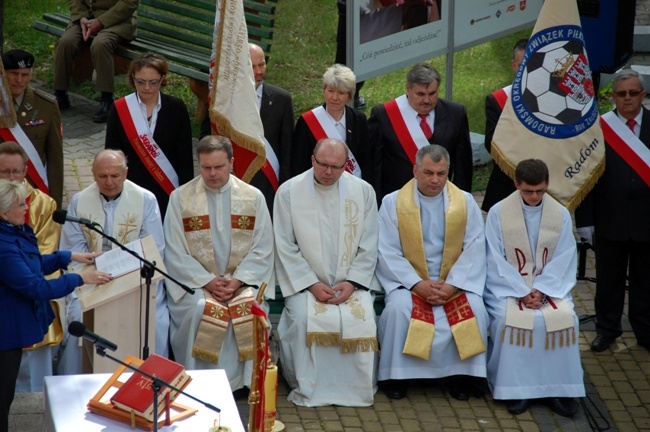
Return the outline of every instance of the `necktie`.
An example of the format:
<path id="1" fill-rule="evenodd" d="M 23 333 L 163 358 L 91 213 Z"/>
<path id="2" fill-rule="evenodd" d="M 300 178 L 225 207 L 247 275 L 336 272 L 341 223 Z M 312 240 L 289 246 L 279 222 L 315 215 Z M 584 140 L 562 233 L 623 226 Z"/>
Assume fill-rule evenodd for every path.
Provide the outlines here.
<path id="1" fill-rule="evenodd" d="M 428 114 L 417 114 L 420 118 L 420 126 L 424 134 L 427 139 L 430 139 L 433 134 L 433 133 L 427 121 Z"/>
<path id="2" fill-rule="evenodd" d="M 637 123 L 636 122 L 634 119 L 630 119 L 626 121 L 626 123 L 630 130 L 634 133 L 634 128 Z"/>

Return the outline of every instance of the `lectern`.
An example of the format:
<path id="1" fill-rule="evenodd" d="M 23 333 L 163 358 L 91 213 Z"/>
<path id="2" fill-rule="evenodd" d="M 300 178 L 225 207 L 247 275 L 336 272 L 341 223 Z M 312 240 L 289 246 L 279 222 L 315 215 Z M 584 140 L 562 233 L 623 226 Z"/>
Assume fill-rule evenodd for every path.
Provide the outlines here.
<path id="1" fill-rule="evenodd" d="M 140 357 L 144 341 L 146 306 L 146 287 L 138 269 L 119 277 L 106 284 L 100 285 L 84 285 L 76 289 L 83 314 L 83 321 L 87 328 L 118 345 L 114 356 L 122 359 L 128 356 Z M 114 362 L 95 353 L 94 346 L 84 339 L 83 344 L 83 373 L 107 373 L 115 370 Z M 164 278 L 160 272 L 154 272 L 150 293 L 149 330 L 149 342 L 150 352 L 155 352 L 156 306 L 156 283 Z M 144 258 L 156 264 L 162 271 L 166 271 L 163 261 L 152 236 L 141 239 Z M 76 268 L 79 273 L 96 269 L 94 264 Z"/>

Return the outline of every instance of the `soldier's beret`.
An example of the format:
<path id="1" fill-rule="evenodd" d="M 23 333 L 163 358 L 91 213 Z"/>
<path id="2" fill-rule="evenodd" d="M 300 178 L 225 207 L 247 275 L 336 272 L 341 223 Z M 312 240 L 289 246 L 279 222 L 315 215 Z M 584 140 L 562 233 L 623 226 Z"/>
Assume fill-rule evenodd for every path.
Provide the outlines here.
<path id="1" fill-rule="evenodd" d="M 19 69 L 26 68 L 32 68 L 34 64 L 34 56 L 30 53 L 23 50 L 18 49 L 14 49 L 6 52 L 2 55 L 2 59 L 3 65 L 5 70 Z"/>

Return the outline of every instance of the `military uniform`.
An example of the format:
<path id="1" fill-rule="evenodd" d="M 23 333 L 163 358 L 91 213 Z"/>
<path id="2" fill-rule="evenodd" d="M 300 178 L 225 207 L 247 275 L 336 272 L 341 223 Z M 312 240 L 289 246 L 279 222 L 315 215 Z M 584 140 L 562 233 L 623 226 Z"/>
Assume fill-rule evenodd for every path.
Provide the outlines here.
<path id="1" fill-rule="evenodd" d="M 20 105 L 15 107 L 18 124 L 33 144 L 42 161 L 46 165 L 50 196 L 56 201 L 58 208 L 61 208 L 63 189 L 63 165 L 61 116 L 55 97 L 46 92 L 28 86 L 25 91 Z"/>
<path id="2" fill-rule="evenodd" d="M 69 0 L 71 17 L 68 27 L 58 43 L 55 54 L 54 71 L 54 89 L 60 91 L 68 89 L 72 68 L 76 55 L 81 44 L 89 44 L 93 65 L 97 74 L 96 83 L 96 89 L 101 92 L 114 92 L 114 74 L 113 51 L 118 44 L 126 40 L 133 40 L 136 35 L 136 13 L 139 0 Z M 87 42 L 84 42 L 79 22 L 83 18 L 96 18 L 102 23 L 103 29 Z"/>

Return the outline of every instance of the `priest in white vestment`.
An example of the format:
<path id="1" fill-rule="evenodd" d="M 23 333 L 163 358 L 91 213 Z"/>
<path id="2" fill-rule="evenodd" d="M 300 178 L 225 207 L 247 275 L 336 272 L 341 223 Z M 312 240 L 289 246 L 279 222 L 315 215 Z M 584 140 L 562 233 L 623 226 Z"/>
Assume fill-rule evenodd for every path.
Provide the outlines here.
<path id="1" fill-rule="evenodd" d="M 284 183 L 279 189 L 274 202 L 274 227 L 276 246 L 276 273 L 286 303 L 278 326 L 282 371 L 292 390 L 287 399 L 301 406 L 339 405 L 344 406 L 369 406 L 373 404 L 376 387 L 376 371 L 377 347 L 375 314 L 373 309 L 374 292 L 381 289 L 374 274 L 377 260 L 378 233 L 376 195 L 371 185 L 344 171 L 349 150 L 343 141 L 325 138 L 316 143 L 312 157 L 312 168 Z"/>
<path id="2" fill-rule="evenodd" d="M 104 150 L 97 154 L 93 162 L 92 170 L 95 182 L 73 196 L 67 209 L 68 215 L 88 219 L 98 223 L 106 233 L 124 244 L 152 235 L 162 256 L 165 246 L 161 216 L 155 194 L 127 180 L 127 163 L 124 153 L 119 150 Z M 59 249 L 79 252 L 104 252 L 117 247 L 113 243 L 79 224 L 68 222 L 63 225 Z M 156 325 L 155 353 L 167 357 L 169 353 L 169 314 L 163 283 L 159 282 L 156 286 L 156 300 L 155 309 Z M 78 338 L 67 333 L 66 325 L 66 334 L 59 352 L 58 374 L 82 374 L 82 351 Z M 81 320 L 82 312 L 75 292 L 66 297 L 66 317 L 68 323 Z"/>
<path id="3" fill-rule="evenodd" d="M 540 160 L 529 159 L 518 163 L 516 170 L 516 191 L 490 209 L 486 224 L 487 262 L 487 279 L 484 298 L 490 318 L 490 340 L 488 354 L 488 382 L 495 400 L 505 400 L 509 411 L 515 415 L 527 411 L 532 399 L 541 399 L 558 414 L 569 417 L 575 414 L 575 404 L 572 398 L 585 396 L 578 338 L 578 319 L 574 311 L 571 292 L 576 283 L 577 252 L 570 213 L 554 199 L 545 193 L 548 187 L 549 175 L 547 166 Z"/>
<path id="4" fill-rule="evenodd" d="M 250 387 L 253 355 L 251 305 L 262 282 L 274 287 L 273 273 L 274 247 L 271 221 L 264 197 L 260 191 L 231 175 L 233 159 L 231 142 L 223 136 L 205 136 L 196 147 L 201 175 L 172 192 L 164 223 L 165 236 L 167 243 L 164 259 L 168 274 L 195 291 L 193 296 L 171 281 L 167 281 L 171 325 L 170 340 L 175 359 L 189 369 L 225 369 L 232 391 Z M 275 291 L 271 287 L 266 294 L 273 295 Z"/>
<path id="5" fill-rule="evenodd" d="M 378 334 L 381 352 L 378 374 L 379 384 L 389 398 L 398 399 L 405 397 L 409 379 L 446 378 L 450 395 L 459 400 L 466 400 L 478 391 L 474 377 L 484 378 L 486 374 L 486 343 L 488 319 L 482 300 L 485 278 L 485 247 L 483 218 L 474 198 L 448 181 L 449 155 L 443 147 L 436 145 L 422 147 L 417 153 L 413 179 L 401 189 L 386 196 L 383 200 L 379 216 L 379 253 L 377 276 L 386 293 L 386 305 L 378 324 Z"/>

